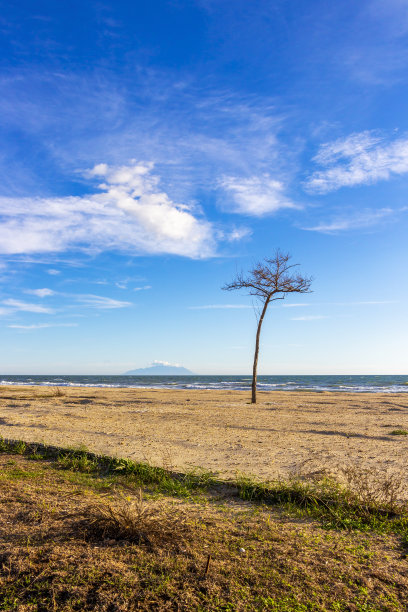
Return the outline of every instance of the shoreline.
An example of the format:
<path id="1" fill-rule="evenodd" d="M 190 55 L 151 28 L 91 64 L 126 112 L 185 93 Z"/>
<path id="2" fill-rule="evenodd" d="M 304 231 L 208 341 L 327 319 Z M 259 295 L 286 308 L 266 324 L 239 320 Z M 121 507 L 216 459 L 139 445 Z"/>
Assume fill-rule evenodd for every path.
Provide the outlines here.
<path id="1" fill-rule="evenodd" d="M 47 387 L 111 389 L 160 390 L 166 389 L 175 390 L 229 390 L 250 392 L 252 379 L 251 375 L 119 375 L 53 375 L 49 374 L 33 375 L 0 375 L 0 388 L 6 386 L 28 386 L 36 385 Z M 274 391 L 295 392 L 368 393 L 372 394 L 385 393 L 393 395 L 397 393 L 408 393 L 408 375 L 258 375 L 258 391 Z"/>
<path id="2" fill-rule="evenodd" d="M 4 382 L 0 382 L 0 389 L 9 387 L 16 388 L 48 388 L 53 389 L 57 388 L 68 389 L 95 389 L 119 391 L 128 389 L 132 390 L 171 391 L 184 391 L 189 392 L 193 391 L 214 392 L 218 391 L 225 392 L 235 392 L 250 393 L 252 387 L 237 387 L 233 388 L 223 387 L 202 387 L 167 385 L 163 385 L 157 386 L 151 385 L 117 385 L 99 384 L 67 383 L 45 383 L 35 384 L 30 382 L 24 383 Z M 408 394 L 408 386 L 398 390 L 383 388 L 377 390 L 363 389 L 344 389 L 335 388 L 331 389 L 325 388 L 292 388 L 284 389 L 280 388 L 272 389 L 263 389 L 258 382 L 257 393 L 317 393 L 363 395 L 361 394 L 376 395 L 401 395 Z"/>
<path id="3" fill-rule="evenodd" d="M 335 473 L 343 466 L 352 464 L 365 469 L 387 471 L 395 474 L 406 471 L 406 458 L 408 454 L 408 435 L 394 435 L 390 432 L 408 430 L 408 398 L 407 394 L 294 391 L 258 391 L 259 403 L 252 405 L 248 391 L 221 390 L 61 387 L 57 396 L 55 387 L 2 385 L 0 389 L 0 436 L 10 438 L 65 447 L 83 445 L 92 452 L 130 459 L 181 471 L 197 466 L 216 472 L 225 477 L 234 477 L 238 473 L 252 474 L 262 479 L 284 477 L 298 471 L 309 475 L 322 470 Z"/>

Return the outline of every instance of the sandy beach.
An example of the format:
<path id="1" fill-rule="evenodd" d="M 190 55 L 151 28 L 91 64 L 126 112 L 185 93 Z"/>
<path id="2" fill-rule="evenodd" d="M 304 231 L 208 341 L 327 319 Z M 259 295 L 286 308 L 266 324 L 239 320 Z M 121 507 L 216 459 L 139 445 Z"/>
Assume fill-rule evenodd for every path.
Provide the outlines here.
<path id="1" fill-rule="evenodd" d="M 250 405 L 248 392 L 234 391 L 61 388 L 62 396 L 55 396 L 54 388 L 5 386 L 0 388 L 0 435 L 6 438 L 51 444 L 64 447 L 85 445 L 91 451 L 143 461 L 173 469 L 184 470 L 199 466 L 218 472 L 224 477 L 233 477 L 239 472 L 256 475 L 264 479 L 286 475 L 298 470 L 308 474 L 323 468 L 335 472 L 340 467 L 349 463 L 396 472 L 406 471 L 408 452 L 408 436 L 390 434 L 396 430 L 408 430 L 408 394 L 259 392 L 259 404 Z"/>

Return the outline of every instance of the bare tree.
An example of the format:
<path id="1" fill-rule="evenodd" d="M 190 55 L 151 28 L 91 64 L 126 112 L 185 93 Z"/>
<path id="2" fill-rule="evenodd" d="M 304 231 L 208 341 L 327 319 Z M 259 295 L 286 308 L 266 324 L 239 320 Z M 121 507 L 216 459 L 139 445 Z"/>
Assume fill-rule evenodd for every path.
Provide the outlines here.
<path id="1" fill-rule="evenodd" d="M 255 266 L 245 277 L 241 271 L 232 282 L 225 285 L 221 288 L 228 291 L 239 289 L 247 289 L 249 294 L 257 297 L 262 305 L 258 313 L 252 382 L 252 403 L 256 403 L 257 368 L 258 362 L 260 334 L 262 325 L 266 311 L 270 302 L 283 299 L 290 293 L 309 293 L 312 279 L 292 271 L 299 264 L 289 264 L 290 255 L 282 252 L 278 249 L 271 258 L 266 258 Z"/>

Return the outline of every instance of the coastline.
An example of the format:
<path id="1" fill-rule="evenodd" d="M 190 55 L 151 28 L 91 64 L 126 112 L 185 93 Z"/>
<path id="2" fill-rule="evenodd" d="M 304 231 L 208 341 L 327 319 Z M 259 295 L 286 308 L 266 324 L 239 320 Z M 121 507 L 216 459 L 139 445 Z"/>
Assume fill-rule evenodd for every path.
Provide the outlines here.
<path id="1" fill-rule="evenodd" d="M 251 387 L 252 375 L 246 375 L 96 375 L 0 375 L 0 387 L 11 385 L 19 386 L 72 387 L 106 388 L 161 389 L 212 390 L 236 390 L 249 391 Z M 371 393 L 408 393 L 408 375 L 321 375 L 259 375 L 257 387 L 261 391 L 316 391 Z"/>
<path id="2" fill-rule="evenodd" d="M 263 479 L 286 477 L 297 470 L 307 475 L 323 470 L 336 474 L 343 466 L 351 464 L 366 469 L 402 473 L 406 470 L 406 459 L 408 451 L 408 436 L 392 435 L 391 431 L 408 430 L 408 398 L 407 394 L 280 391 L 259 391 L 259 403 L 251 406 L 248 392 L 228 390 L 170 390 L 166 389 L 62 387 L 58 395 L 55 389 L 46 386 L 0 386 L 0 436 L 64 447 L 84 446 L 93 452 L 132 459 L 183 471 L 198 466 L 217 472 L 224 477 L 235 477 L 237 472 L 255 475 Z"/>

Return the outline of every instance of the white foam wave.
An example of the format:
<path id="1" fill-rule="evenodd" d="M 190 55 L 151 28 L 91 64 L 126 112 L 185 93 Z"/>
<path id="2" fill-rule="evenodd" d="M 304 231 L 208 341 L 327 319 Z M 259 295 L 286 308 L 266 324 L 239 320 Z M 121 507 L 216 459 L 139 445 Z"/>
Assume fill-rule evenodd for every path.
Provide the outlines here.
<path id="1" fill-rule="evenodd" d="M 63 378 L 43 379 L 28 377 L 18 377 L 18 380 L 5 377 L 0 381 L 0 386 L 10 385 L 15 386 L 24 386 L 35 385 L 53 387 L 64 387 L 113 388 L 158 389 L 210 390 L 241 390 L 248 391 L 251 387 L 251 379 L 247 378 L 236 380 L 223 380 L 219 381 L 199 380 L 189 381 L 185 379 L 181 381 L 146 381 L 141 382 L 129 381 L 124 382 L 121 378 L 116 382 L 104 382 L 96 377 L 83 377 L 87 379 L 94 378 L 95 382 L 87 380 L 67 380 Z M 257 389 L 264 391 L 286 391 L 333 392 L 372 393 L 408 393 L 408 382 L 402 382 L 398 384 L 384 384 L 354 383 L 348 384 L 334 383 L 310 383 L 303 381 L 258 382 Z"/>

